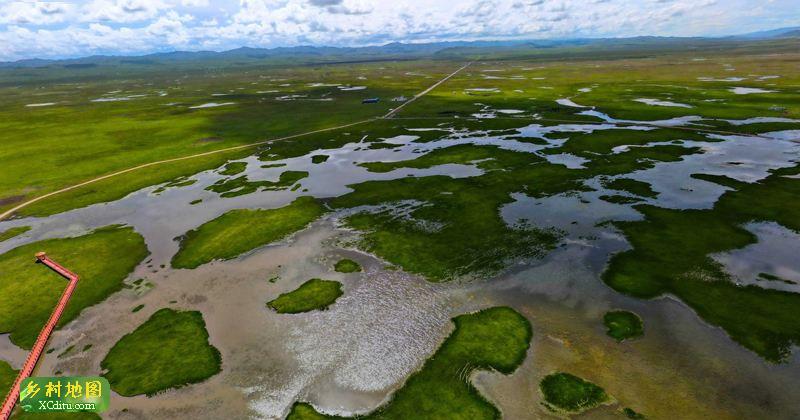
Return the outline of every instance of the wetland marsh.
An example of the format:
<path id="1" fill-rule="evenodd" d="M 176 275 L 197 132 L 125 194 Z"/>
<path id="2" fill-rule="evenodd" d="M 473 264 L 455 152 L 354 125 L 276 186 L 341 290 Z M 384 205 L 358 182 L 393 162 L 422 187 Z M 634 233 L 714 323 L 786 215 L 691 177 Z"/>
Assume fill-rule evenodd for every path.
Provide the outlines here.
<path id="1" fill-rule="evenodd" d="M 800 262 L 790 250 L 800 247 L 800 55 L 727 51 L 695 61 L 689 52 L 665 57 L 564 60 L 470 57 L 470 64 L 389 118 L 379 118 L 400 104 L 387 99 L 412 97 L 466 64 L 454 59 L 346 63 L 284 68 L 226 68 L 218 73 L 154 74 L 90 81 L 87 74 L 24 85 L 9 72 L 0 87 L 10 99 L 0 106 L 8 146 L 0 156 L 0 209 L 86 179 L 145 163 L 307 132 L 312 133 L 124 173 L 38 201 L 0 222 L 0 299 L 15 304 L 0 306 L 0 384 L 18 368 L 63 285 L 30 259 L 41 249 L 83 276 L 82 283 L 39 368 L 40 374 L 106 375 L 114 391 L 109 418 L 421 418 L 508 419 L 579 415 L 584 418 L 798 418 L 800 407 L 794 392 L 800 384 Z M 25 158 L 57 143 L 70 144 L 77 138 L 86 142 L 38 161 Z M 84 121 L 99 121 L 93 131 L 69 122 L 80 112 Z M 360 104 L 366 97 L 388 98 L 377 104 Z"/>

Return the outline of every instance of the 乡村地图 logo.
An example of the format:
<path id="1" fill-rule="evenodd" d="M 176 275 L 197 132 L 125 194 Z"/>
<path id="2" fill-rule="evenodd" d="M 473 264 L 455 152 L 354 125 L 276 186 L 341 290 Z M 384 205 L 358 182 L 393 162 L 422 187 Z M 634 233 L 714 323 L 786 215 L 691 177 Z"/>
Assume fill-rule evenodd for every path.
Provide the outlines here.
<path id="1" fill-rule="evenodd" d="M 21 407 L 27 412 L 102 412 L 108 408 L 110 397 L 110 387 L 107 379 L 100 377 L 32 377 L 24 379 L 20 385 L 20 393 L 19 402 Z"/>

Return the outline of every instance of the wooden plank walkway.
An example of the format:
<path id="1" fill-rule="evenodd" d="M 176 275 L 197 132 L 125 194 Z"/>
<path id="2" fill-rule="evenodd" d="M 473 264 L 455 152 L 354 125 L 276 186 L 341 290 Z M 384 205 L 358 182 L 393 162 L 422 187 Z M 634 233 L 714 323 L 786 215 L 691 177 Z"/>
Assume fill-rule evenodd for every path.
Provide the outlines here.
<path id="1" fill-rule="evenodd" d="M 0 420 L 8 420 L 19 397 L 21 382 L 32 374 L 52 332 L 58 323 L 77 285 L 80 276 L 73 273 L 51 259 L 47 257 L 45 253 L 41 252 L 36 255 L 36 261 L 45 265 L 60 275 L 66 278 L 69 282 L 45 325 L 40 332 L 24 364 L 7 395 L 0 410 Z"/>

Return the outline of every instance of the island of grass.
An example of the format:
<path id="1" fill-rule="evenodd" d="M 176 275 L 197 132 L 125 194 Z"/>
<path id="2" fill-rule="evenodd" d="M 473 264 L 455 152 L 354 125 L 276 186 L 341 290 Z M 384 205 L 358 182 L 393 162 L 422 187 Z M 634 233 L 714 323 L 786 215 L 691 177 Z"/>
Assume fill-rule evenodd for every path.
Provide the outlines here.
<path id="1" fill-rule="evenodd" d="M 540 390 L 544 397 L 544 405 L 549 409 L 555 412 L 573 414 L 585 411 L 610 401 L 609 397 L 603 389 L 595 384 L 568 373 L 558 372 L 549 375 L 542 379 L 540 383 Z"/>
<path id="2" fill-rule="evenodd" d="M 196 311 L 178 311 L 165 308 L 156 312 L 145 322 L 132 332 L 124 336 L 114 345 L 101 363 L 101 368 L 107 371 L 104 375 L 108 380 L 113 390 L 123 396 L 131 396 L 143 394 L 152 395 L 168 389 L 201 382 L 221 371 L 221 357 L 216 348 L 209 344 L 208 336 L 202 314 Z"/>
<path id="3" fill-rule="evenodd" d="M 346 273 L 361 272 L 362 270 L 361 266 L 356 262 L 352 260 L 348 259 L 341 259 L 335 264 L 334 268 L 336 272 Z"/>
<path id="4" fill-rule="evenodd" d="M 40 330 L 47 320 L 66 285 L 65 279 L 42 265 L 32 263 L 35 252 L 44 251 L 56 261 L 81 276 L 80 285 L 75 291 L 59 322 L 58 328 L 74 320 L 84 308 L 97 304 L 124 287 L 123 281 L 149 253 L 142 237 L 129 227 L 110 226 L 79 237 L 39 241 L 13 249 L 0 256 L 0 313 L 0 333 L 10 333 L 10 338 L 13 343 L 25 349 L 31 348 Z"/>
<path id="5" fill-rule="evenodd" d="M 244 172 L 247 167 L 247 162 L 230 162 L 225 165 L 222 170 L 219 171 L 219 174 L 227 176 L 236 175 L 242 172 Z"/>
<path id="6" fill-rule="evenodd" d="M 267 306 L 279 313 L 285 313 L 292 314 L 306 312 L 314 310 L 322 310 L 326 309 L 336 301 L 343 293 L 341 283 L 335 281 L 318 279 L 316 278 L 307 281 L 293 291 L 282 294 L 277 298 L 267 303 Z"/>
<path id="7" fill-rule="evenodd" d="M 312 163 L 316 164 L 320 164 L 326 162 L 329 158 L 329 156 L 327 155 L 315 155 L 311 157 L 312 161 Z"/>
<path id="8" fill-rule="evenodd" d="M 619 342 L 629 339 L 636 338 L 642 336 L 644 332 L 643 323 L 640 317 L 636 314 L 632 312 L 621 310 L 610 311 L 605 314 L 603 320 L 604 324 L 607 328 L 607 335 L 615 339 Z"/>
<path id="9" fill-rule="evenodd" d="M 528 350 L 532 333 L 530 323 L 521 315 L 509 307 L 494 307 L 475 313 L 454 317 L 455 329 L 431 358 L 427 360 L 421 369 L 410 376 L 402 388 L 395 392 L 390 401 L 372 413 L 358 418 L 375 419 L 466 419 L 475 420 L 500 418 L 501 413 L 474 388 L 469 381 L 472 372 L 477 369 L 485 370 L 492 369 L 504 374 L 510 374 L 522 363 Z M 337 419 L 342 417 L 322 415 L 307 403 L 296 403 L 286 420 Z"/>
<path id="10" fill-rule="evenodd" d="M 195 184 L 198 181 L 195 179 L 189 179 L 185 176 L 181 176 L 153 190 L 153 194 L 157 195 L 165 191 L 170 188 L 178 188 L 187 186 Z"/>
<path id="11" fill-rule="evenodd" d="M 206 223 L 184 235 L 180 240 L 180 249 L 170 262 L 174 268 L 193 268 L 217 259 L 224 260 L 233 258 L 264 245 L 281 240 L 287 236 L 302 229 L 322 215 L 324 211 L 321 205 L 311 197 L 300 197 L 283 208 L 267 210 L 232 210 Z"/>
<path id="12" fill-rule="evenodd" d="M 628 192 L 632 194 L 644 197 L 655 197 L 658 195 L 649 184 L 645 182 L 627 178 L 617 178 L 612 180 L 603 182 L 603 186 L 609 189 Z"/>
<path id="13" fill-rule="evenodd" d="M 598 198 L 602 200 L 614 204 L 626 205 L 629 204 L 641 203 L 642 200 L 640 198 L 620 195 L 603 195 Z"/>
<path id="14" fill-rule="evenodd" d="M 227 198 L 250 194 L 260 190 L 283 190 L 297 183 L 298 181 L 307 177 L 309 173 L 305 171 L 284 171 L 279 177 L 278 181 L 249 181 L 246 175 L 231 179 L 223 179 L 205 189 L 219 193 L 221 197 Z"/>
<path id="15" fill-rule="evenodd" d="M 20 235 L 32 229 L 28 226 L 21 226 L 19 227 L 10 228 L 0 233 L 0 242 L 2 242 L 12 238 Z"/>

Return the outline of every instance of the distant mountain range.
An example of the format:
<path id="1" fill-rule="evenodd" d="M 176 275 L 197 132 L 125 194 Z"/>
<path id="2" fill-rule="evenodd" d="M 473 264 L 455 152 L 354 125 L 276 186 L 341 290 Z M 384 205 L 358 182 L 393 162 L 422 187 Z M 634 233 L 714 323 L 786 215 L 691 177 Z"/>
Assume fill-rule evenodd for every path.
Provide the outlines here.
<path id="1" fill-rule="evenodd" d="M 656 49 L 701 48 L 744 41 L 754 41 L 775 39 L 800 38 L 800 27 L 791 27 L 724 37 L 665 37 L 645 36 L 625 38 L 594 38 L 550 40 L 484 41 L 460 41 L 425 43 L 404 43 L 396 42 L 378 46 L 355 47 L 304 46 L 269 48 L 242 47 L 222 52 L 206 51 L 175 51 L 136 56 L 107 56 L 101 55 L 59 60 L 39 59 L 28 59 L 11 62 L 0 62 L 0 68 L 26 68 L 57 67 L 77 69 L 104 66 L 134 65 L 151 66 L 180 63 L 193 64 L 217 62 L 226 62 L 240 64 L 255 64 L 268 60 L 290 63 L 304 63 L 359 62 L 392 59 L 412 59 L 425 57 L 476 56 L 499 51 L 511 52 L 522 51 L 529 53 L 536 51 L 541 55 L 548 50 L 561 49 L 577 51 L 601 48 L 608 50 L 635 49 L 641 50 Z"/>

